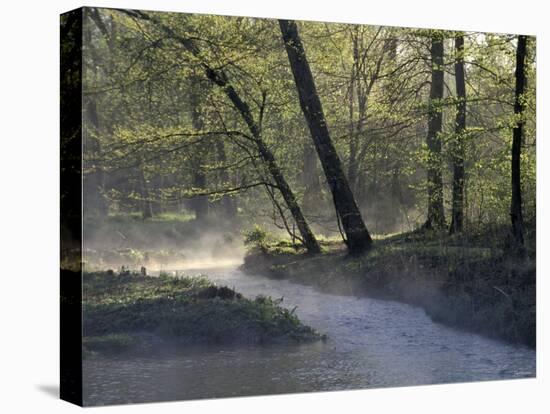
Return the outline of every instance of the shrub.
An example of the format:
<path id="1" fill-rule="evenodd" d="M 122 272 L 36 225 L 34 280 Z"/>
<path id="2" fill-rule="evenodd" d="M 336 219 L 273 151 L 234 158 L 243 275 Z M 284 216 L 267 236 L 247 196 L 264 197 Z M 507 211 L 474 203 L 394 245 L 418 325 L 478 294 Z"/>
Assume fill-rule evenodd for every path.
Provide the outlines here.
<path id="1" fill-rule="evenodd" d="M 255 249 L 259 249 L 262 251 L 266 251 L 269 237 L 270 236 L 268 232 L 258 225 L 254 225 L 253 229 L 244 232 L 244 243 L 246 247 L 252 250 Z"/>

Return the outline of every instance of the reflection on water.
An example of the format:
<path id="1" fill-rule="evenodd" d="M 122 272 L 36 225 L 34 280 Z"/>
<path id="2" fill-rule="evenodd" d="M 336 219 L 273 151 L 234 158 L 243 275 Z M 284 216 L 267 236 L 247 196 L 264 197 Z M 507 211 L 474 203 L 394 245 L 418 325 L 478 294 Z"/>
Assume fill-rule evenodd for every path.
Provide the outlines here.
<path id="1" fill-rule="evenodd" d="M 293 308 L 297 305 L 296 313 L 302 321 L 329 335 L 328 342 L 303 345 L 227 347 L 221 346 L 206 346 L 167 350 L 145 357 L 125 356 L 89 358 L 84 364 L 84 392 L 86 405 L 114 404 L 174 400 L 350 389 L 533 377 L 535 373 L 535 351 L 524 347 L 511 345 L 455 330 L 432 322 L 421 309 L 397 302 L 332 295 L 318 292 L 309 287 L 257 276 L 252 277 L 233 269 L 208 269 L 208 276 L 218 284 L 225 284 L 250 297 L 262 294 L 284 299 L 282 305 Z"/>

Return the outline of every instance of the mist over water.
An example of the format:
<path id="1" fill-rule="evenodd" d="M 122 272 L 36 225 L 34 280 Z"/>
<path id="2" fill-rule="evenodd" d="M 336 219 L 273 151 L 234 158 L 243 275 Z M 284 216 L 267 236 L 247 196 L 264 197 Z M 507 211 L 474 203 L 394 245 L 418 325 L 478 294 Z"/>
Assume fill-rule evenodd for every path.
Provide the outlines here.
<path id="1" fill-rule="evenodd" d="M 284 280 L 273 280 L 257 275 L 246 275 L 234 267 L 218 269 L 195 269 L 185 274 L 206 273 L 213 282 L 232 287 L 251 298 L 261 294 L 283 299 L 282 306 L 293 309 L 302 321 L 329 336 L 327 343 L 238 347 L 230 346 L 205 346 L 168 350 L 159 348 L 159 353 L 139 357 L 127 355 L 94 358 L 84 361 L 85 400 L 87 404 L 105 404 L 270 394 L 338 390 L 506 379 L 535 377 L 535 351 L 526 347 L 507 344 L 433 323 L 422 309 L 397 302 L 320 293 L 310 287 L 294 284 Z"/>
<path id="2" fill-rule="evenodd" d="M 149 273 L 176 269 L 181 270 L 197 268 L 205 269 L 223 266 L 236 266 L 242 262 L 245 252 L 240 231 L 237 223 L 220 223 L 216 221 L 201 223 L 194 220 L 183 222 L 172 221 L 160 222 L 139 220 L 118 222 L 114 220 L 101 219 L 84 228 L 83 253 L 85 263 L 89 264 L 91 269 L 97 268 L 103 270 L 107 268 L 119 269 L 123 266 L 127 269 L 139 271 L 143 265 Z"/>

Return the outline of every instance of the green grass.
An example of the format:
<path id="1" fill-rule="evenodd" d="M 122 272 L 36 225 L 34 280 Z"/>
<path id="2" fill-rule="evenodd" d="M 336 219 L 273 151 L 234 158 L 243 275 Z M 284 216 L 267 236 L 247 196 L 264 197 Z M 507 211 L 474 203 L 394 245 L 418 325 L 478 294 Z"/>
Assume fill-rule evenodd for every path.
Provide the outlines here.
<path id="1" fill-rule="evenodd" d="M 85 346 L 91 351 L 113 348 L 118 350 L 128 345 L 135 345 L 135 341 L 124 340 L 144 332 L 150 333 L 182 343 L 250 343 L 297 342 L 317 340 L 323 337 L 311 328 L 302 324 L 292 312 L 280 306 L 278 302 L 263 296 L 250 300 L 229 288 L 215 285 L 203 276 L 189 277 L 150 277 L 129 273 L 100 272 L 83 274 L 84 308 L 84 326 Z"/>

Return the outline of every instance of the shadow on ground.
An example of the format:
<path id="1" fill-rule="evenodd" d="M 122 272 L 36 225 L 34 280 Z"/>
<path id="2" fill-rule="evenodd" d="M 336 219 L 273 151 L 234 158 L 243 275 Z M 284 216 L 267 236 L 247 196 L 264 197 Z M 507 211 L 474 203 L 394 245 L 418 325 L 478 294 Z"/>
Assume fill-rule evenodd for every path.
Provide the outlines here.
<path id="1" fill-rule="evenodd" d="M 46 394 L 57 399 L 59 398 L 59 385 L 55 384 L 41 384 L 36 386 L 36 388 L 45 394 Z"/>

